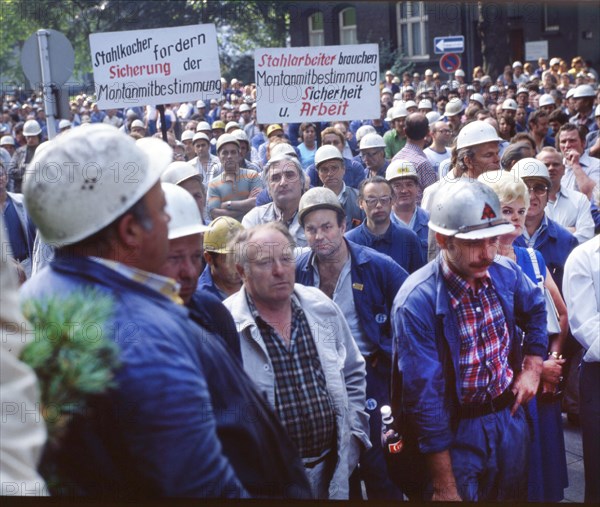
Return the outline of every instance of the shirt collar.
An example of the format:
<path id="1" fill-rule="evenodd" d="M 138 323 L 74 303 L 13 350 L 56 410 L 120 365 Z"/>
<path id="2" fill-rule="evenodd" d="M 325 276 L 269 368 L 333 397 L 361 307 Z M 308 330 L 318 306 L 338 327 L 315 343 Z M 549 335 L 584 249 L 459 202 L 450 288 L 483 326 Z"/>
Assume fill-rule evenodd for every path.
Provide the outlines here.
<path id="1" fill-rule="evenodd" d="M 117 272 L 126 278 L 141 284 L 158 292 L 172 301 L 177 304 L 181 305 L 185 304 L 179 295 L 180 285 L 173 279 L 132 267 L 116 261 L 92 256 L 92 260 L 104 266 Z"/>
<path id="2" fill-rule="evenodd" d="M 455 307 L 459 304 L 463 297 L 472 294 L 477 294 L 482 290 L 487 289 L 491 284 L 491 280 L 488 273 L 483 277 L 476 280 L 477 284 L 476 287 L 472 287 L 460 276 L 454 272 L 448 264 L 443 253 L 441 255 L 441 264 L 442 274 L 448 288 L 451 298 L 453 307 Z"/>

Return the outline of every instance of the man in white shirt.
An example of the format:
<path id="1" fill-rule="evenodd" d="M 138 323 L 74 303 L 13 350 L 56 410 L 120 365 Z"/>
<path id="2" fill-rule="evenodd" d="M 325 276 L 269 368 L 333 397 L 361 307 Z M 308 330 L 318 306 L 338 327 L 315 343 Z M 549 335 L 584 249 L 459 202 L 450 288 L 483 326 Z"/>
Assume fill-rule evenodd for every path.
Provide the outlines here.
<path id="1" fill-rule="evenodd" d="M 424 149 L 425 154 L 433 166 L 436 173 L 440 179 L 444 176 L 439 172 L 439 168 L 442 161 L 450 158 L 451 151 L 448 147 L 452 139 L 452 131 L 444 121 L 437 121 L 431 125 L 430 132 L 433 142 L 428 148 Z"/>
<path id="2" fill-rule="evenodd" d="M 585 138 L 581 130 L 574 124 L 569 123 L 562 126 L 558 132 L 556 137 L 558 148 L 564 157 L 566 168 L 565 174 L 562 179 L 562 186 L 579 191 L 590 198 L 594 189 L 598 184 L 600 180 L 600 160 L 590 157 L 584 150 L 584 146 Z"/>
<path id="3" fill-rule="evenodd" d="M 582 243 L 592 238 L 594 234 L 594 224 L 591 213 L 591 205 L 587 197 L 578 191 L 566 188 L 560 184 L 565 171 L 561 156 L 553 147 L 546 147 L 535 157 L 547 166 L 552 184 L 549 190 L 548 202 L 545 208 L 546 216 L 566 228 L 577 238 L 578 242 Z"/>
<path id="4" fill-rule="evenodd" d="M 580 377 L 580 417 L 582 433 L 585 479 L 585 502 L 598 504 L 600 500 L 600 442 L 597 431 L 600 426 L 600 366 L 600 275 L 600 236 L 595 236 L 593 239 L 578 247 L 571 253 L 565 265 L 563 292 L 568 311 L 570 325 L 572 334 L 586 350 L 581 366 Z"/>

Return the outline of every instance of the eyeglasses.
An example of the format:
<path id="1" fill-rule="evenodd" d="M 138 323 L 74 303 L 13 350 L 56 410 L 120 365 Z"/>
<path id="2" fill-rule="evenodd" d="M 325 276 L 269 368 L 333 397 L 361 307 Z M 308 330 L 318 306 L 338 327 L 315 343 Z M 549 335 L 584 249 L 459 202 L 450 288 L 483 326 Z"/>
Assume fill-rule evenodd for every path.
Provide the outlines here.
<path id="1" fill-rule="evenodd" d="M 317 171 L 322 174 L 326 175 L 327 174 L 335 174 L 341 169 L 340 165 L 334 165 L 336 166 L 330 165 L 332 166 L 321 166 L 317 168 Z"/>
<path id="2" fill-rule="evenodd" d="M 413 189 L 417 186 L 416 182 L 412 179 L 407 179 L 404 181 L 398 181 L 394 182 L 391 184 L 393 189 L 395 190 L 406 189 Z"/>
<path id="3" fill-rule="evenodd" d="M 545 195 L 548 191 L 548 186 L 541 184 L 536 184 L 531 186 L 527 186 L 527 188 L 530 194 L 534 194 L 540 196 Z"/>
<path id="4" fill-rule="evenodd" d="M 448 134 L 452 133 L 450 129 L 440 129 L 436 131 L 438 132 L 436 133 Z"/>
<path id="5" fill-rule="evenodd" d="M 383 150 L 365 151 L 364 150 L 360 152 L 363 158 L 373 158 L 377 156 L 379 154 L 383 152 Z"/>
<path id="6" fill-rule="evenodd" d="M 383 207 L 389 204 L 390 204 L 392 200 L 392 196 L 383 196 L 379 197 L 367 198 L 363 199 L 366 204 L 368 208 L 372 208 L 376 207 L 379 202 Z"/>

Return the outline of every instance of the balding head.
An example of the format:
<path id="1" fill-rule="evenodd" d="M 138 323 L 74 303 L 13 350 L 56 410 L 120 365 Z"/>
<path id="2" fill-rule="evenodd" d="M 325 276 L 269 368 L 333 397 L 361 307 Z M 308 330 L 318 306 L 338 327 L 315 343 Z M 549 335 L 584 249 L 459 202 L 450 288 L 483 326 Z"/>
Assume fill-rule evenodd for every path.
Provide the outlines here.
<path id="1" fill-rule="evenodd" d="M 406 119 L 405 126 L 405 131 L 406 135 L 409 140 L 418 142 L 424 140 L 427 135 L 429 131 L 429 123 L 425 115 L 419 112 L 415 112 L 410 114 Z"/>

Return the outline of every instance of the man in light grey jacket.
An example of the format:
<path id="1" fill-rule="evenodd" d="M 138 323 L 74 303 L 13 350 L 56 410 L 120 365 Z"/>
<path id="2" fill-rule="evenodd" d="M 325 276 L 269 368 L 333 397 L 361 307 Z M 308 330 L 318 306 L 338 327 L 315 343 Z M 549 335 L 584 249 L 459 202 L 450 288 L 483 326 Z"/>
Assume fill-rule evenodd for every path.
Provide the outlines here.
<path id="1" fill-rule="evenodd" d="M 316 498 L 347 499 L 349 494 L 348 478 L 357 464 L 361 448 L 369 448 L 368 416 L 365 410 L 365 362 L 354 341 L 340 308 L 316 288 L 295 284 L 294 242 L 287 228 L 278 221 L 243 230 L 235 239 L 236 267 L 244 283 L 241 290 L 223 302 L 233 315 L 239 333 L 242 358 L 245 370 L 267 397 L 299 451 Z"/>

